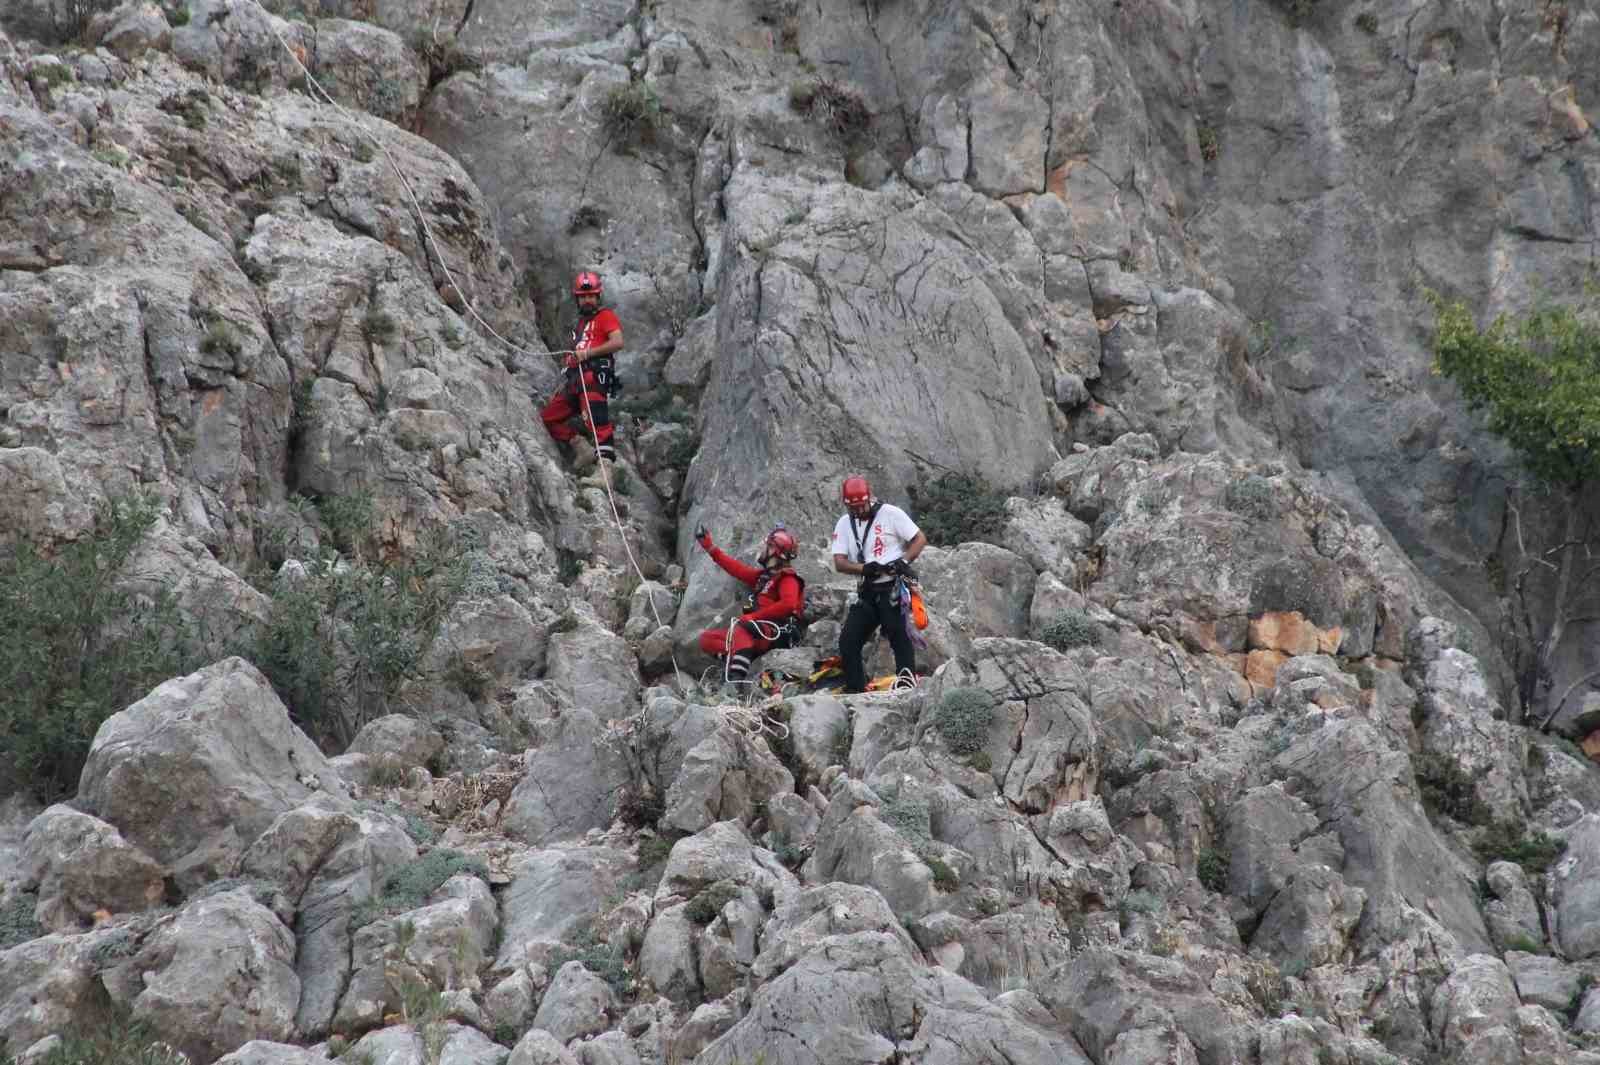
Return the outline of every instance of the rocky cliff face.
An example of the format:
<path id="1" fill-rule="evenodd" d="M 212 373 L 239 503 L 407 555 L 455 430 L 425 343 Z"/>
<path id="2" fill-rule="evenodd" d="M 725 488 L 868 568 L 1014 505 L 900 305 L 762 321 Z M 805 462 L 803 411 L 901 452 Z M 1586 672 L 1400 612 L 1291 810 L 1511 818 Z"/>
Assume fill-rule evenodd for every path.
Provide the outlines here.
<path id="1" fill-rule="evenodd" d="M 0 16 L 0 544 L 86 542 L 102 502 L 149 491 L 162 511 L 120 578 L 195 622 L 194 668 L 105 720 L 74 794 L 44 806 L 17 780 L 0 824 L 0 1054 L 47 1062 L 108 1017 L 194 1063 L 601 1063 L 1088 1062 L 1092 1065 L 1598 1061 L 1600 776 L 1578 749 L 1510 724 L 1484 557 L 1498 546 L 1513 467 L 1428 371 L 1426 289 L 1496 312 L 1581 284 L 1592 259 L 1600 16 L 1581 5 L 1246 3 L 655 2 L 527 5 L 506 0 L 193 0 L 180 4 L 16 0 Z M 839 477 L 861 470 L 895 502 L 953 470 L 1011 497 L 982 541 L 935 543 L 919 564 L 934 616 L 916 692 L 848 697 L 790 692 L 756 711 L 701 694 L 695 633 L 727 616 L 733 586 L 689 542 L 698 522 L 742 555 L 779 519 L 798 533 L 815 616 L 807 646 L 765 660 L 800 676 L 831 649 L 849 587 L 826 567 Z M 455 537 L 463 573 L 440 617 L 361 641 L 383 590 L 421 588 L 427 573 L 391 570 L 320 621 L 359 734 L 336 745 L 258 651 L 289 596 L 421 554 L 441 531 Z M 616 490 L 579 480 L 535 421 L 570 320 L 565 287 L 577 266 L 600 269 L 628 335 Z M 398 643 L 411 650 L 387 687 L 369 679 Z"/>

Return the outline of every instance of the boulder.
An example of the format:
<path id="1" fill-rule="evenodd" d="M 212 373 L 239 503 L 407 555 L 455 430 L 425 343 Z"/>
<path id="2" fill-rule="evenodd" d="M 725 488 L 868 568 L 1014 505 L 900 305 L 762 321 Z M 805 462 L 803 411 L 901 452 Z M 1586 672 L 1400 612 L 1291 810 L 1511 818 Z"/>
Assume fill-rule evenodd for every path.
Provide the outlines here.
<path id="1" fill-rule="evenodd" d="M 739 822 L 727 821 L 714 824 L 693 836 L 687 837 L 674 844 L 656 891 L 657 904 L 675 897 L 689 899 L 714 882 L 725 881 L 750 887 L 761 897 L 771 897 L 778 906 L 799 890 L 798 881 L 771 852 L 753 845 Z"/>
<path id="2" fill-rule="evenodd" d="M 292 724 L 284 707 L 262 674 L 243 659 L 231 658 L 159 686 L 145 698 L 107 719 L 95 735 L 81 776 L 80 800 L 87 811 L 118 827 L 126 839 L 167 865 L 183 865 L 193 852 L 214 852 L 211 867 L 224 870 L 273 819 L 316 793 L 343 794 L 337 776 L 316 746 Z"/>
<path id="3" fill-rule="evenodd" d="M 401 126 L 410 126 L 428 86 L 428 69 L 409 49 L 396 33 L 376 25 L 337 18 L 326 18 L 316 21 L 310 67 L 329 93 L 343 105 L 356 108 Z"/>
<path id="4" fill-rule="evenodd" d="M 1505 965 L 1510 974 L 1520 1001 L 1558 1012 L 1566 1011 L 1586 985 L 1574 967 L 1556 958 L 1508 949 L 1504 956 Z"/>
<path id="5" fill-rule="evenodd" d="M 37 918 L 48 930 L 68 932 L 94 921 L 97 911 L 124 913 L 150 909 L 162 904 L 165 894 L 164 871 L 151 857 L 127 843 L 113 826 L 64 805 L 53 806 L 42 812 L 30 823 L 22 845 L 23 871 L 22 890 L 38 893 Z"/>
<path id="6" fill-rule="evenodd" d="M 544 996 L 534 1021 L 534 1027 L 549 1033 L 562 1043 L 605 1031 L 618 1013 L 615 996 L 605 982 L 576 961 L 570 961 L 559 969 Z"/>
<path id="7" fill-rule="evenodd" d="M 322 796 L 281 815 L 252 845 L 238 864 L 241 875 L 253 882 L 269 884 L 281 891 L 297 907 L 295 968 L 302 982 L 295 1026 L 303 1034 L 326 1032 L 350 977 L 356 910 L 378 897 L 388 876 L 416 858 L 418 851 L 403 829 L 381 814 L 353 811 Z"/>
<path id="8" fill-rule="evenodd" d="M 828 937 L 825 948 L 810 951 L 754 993 L 749 1013 L 702 1052 L 697 1061 L 706 1065 L 735 1065 L 765 1053 L 772 1065 L 820 1065 L 824 1063 L 881 1061 L 897 1055 L 910 1060 L 944 1060 L 980 1063 L 1057 1062 L 1066 1065 L 1087 1065 L 1089 1060 L 1072 1039 L 1033 1025 L 1008 1007 L 990 1003 L 978 988 L 941 968 L 924 966 L 901 938 L 885 932 L 861 931 Z"/>
<path id="9" fill-rule="evenodd" d="M 1479 1062 L 1489 1065 L 1511 1065 L 1522 1060 L 1517 1012 L 1519 1004 L 1515 986 L 1505 964 L 1494 956 L 1478 954 L 1463 958 L 1433 993 L 1430 1028 L 1445 1052 L 1457 1060 Z"/>
<path id="10" fill-rule="evenodd" d="M 641 690 L 635 659 L 625 640 L 602 626 L 591 611 L 582 603 L 568 608 L 577 625 L 565 631 L 553 631 L 548 644 L 546 679 L 565 695 L 569 704 L 590 711 L 599 721 L 608 721 L 632 714 Z"/>
<path id="11" fill-rule="evenodd" d="M 553 1034 L 538 1028 L 532 1028 L 518 1041 L 505 1065 L 579 1065 L 578 1059 Z"/>
<path id="12" fill-rule="evenodd" d="M 657 993 L 677 1002 L 687 1002 L 704 995 L 695 951 L 696 929 L 684 913 L 685 907 L 681 905 L 662 910 L 650 923 L 639 951 L 638 963 L 639 973 Z"/>
<path id="13" fill-rule="evenodd" d="M 357 733 L 346 750 L 346 754 L 363 754 L 373 758 L 393 758 L 400 767 L 425 766 L 444 749 L 445 738 L 435 729 L 414 717 L 400 714 L 388 714 L 370 721 Z"/>
<path id="14" fill-rule="evenodd" d="M 1062 499 L 1053 495 L 1034 498 L 1011 497 L 1006 503 L 1006 519 L 1000 535 L 1000 545 L 1025 560 L 1039 574 L 1049 573 L 1061 578 L 1071 578 L 1075 570 L 1075 556 L 1092 542 L 1092 531 L 1088 525 L 1071 514 Z"/>
<path id="15" fill-rule="evenodd" d="M 682 768 L 667 791 L 661 823 L 683 833 L 696 833 L 716 822 L 733 820 L 752 821 L 760 807 L 776 795 L 794 792 L 794 778 L 771 751 L 763 737 L 748 734 L 727 723 L 699 743 L 685 755 Z"/>
<path id="16" fill-rule="evenodd" d="M 929 648 L 918 655 L 920 665 L 930 669 L 968 652 L 974 640 L 984 637 L 1023 637 L 1029 632 L 1031 599 L 1037 577 L 1033 567 L 1018 555 L 992 544 L 970 543 L 948 548 L 929 548 L 919 557 L 917 565 L 930 615 L 930 624 L 925 633 Z"/>
<path id="17" fill-rule="evenodd" d="M 353 931 L 348 985 L 343 988 L 332 1024 L 338 1030 L 356 1030 L 380 1023 L 386 1015 L 402 1010 L 407 986 L 471 993 L 481 991 L 478 973 L 497 932 L 499 918 L 488 886 L 475 875 L 458 874 L 445 881 L 428 896 L 425 904 L 399 914 L 374 920 Z M 482 1023 L 475 1006 L 469 1001 L 471 1019 Z"/>
<path id="18" fill-rule="evenodd" d="M 215 1065 L 334 1065 L 334 1060 L 318 1052 L 287 1044 L 261 1040 L 252 1040 L 230 1053 L 218 1059 Z"/>
<path id="19" fill-rule="evenodd" d="M 105 989 L 101 982 L 104 957 L 126 949 L 129 935 L 122 929 L 105 928 L 80 935 L 49 935 L 33 938 L 0 952 L 0 1052 L 19 1055 L 47 1035 L 97 1023 L 104 1011 Z"/>
<path id="20" fill-rule="evenodd" d="M 256 901 L 249 889 L 228 890 L 189 902 L 171 923 L 161 926 L 143 943 L 130 965 L 143 975 L 143 988 L 131 1001 L 132 1016 L 193 1059 L 208 1062 L 253 1040 L 284 1042 L 294 1034 L 301 982 L 294 968 L 295 940 L 272 911 Z"/>
<path id="21" fill-rule="evenodd" d="M 788 725 L 794 754 L 810 779 L 815 780 L 828 765 L 849 763 L 850 714 L 844 703 L 830 695 L 801 695 L 789 700 L 790 714 Z"/>
<path id="22" fill-rule="evenodd" d="M 500 895 L 501 933 L 494 968 L 507 969 L 538 959 L 543 949 L 562 943 L 578 926 L 594 917 L 602 901 L 616 892 L 620 877 L 631 865 L 626 853 L 602 847 L 576 847 L 572 848 L 539 850 L 523 855 L 510 867 L 511 881 Z"/>
<path id="23" fill-rule="evenodd" d="M 1566 834 L 1566 856 L 1553 870 L 1551 890 L 1553 897 L 1555 939 L 1567 959 L 1580 960 L 1600 955 L 1600 815 L 1589 814 L 1576 823 Z"/>

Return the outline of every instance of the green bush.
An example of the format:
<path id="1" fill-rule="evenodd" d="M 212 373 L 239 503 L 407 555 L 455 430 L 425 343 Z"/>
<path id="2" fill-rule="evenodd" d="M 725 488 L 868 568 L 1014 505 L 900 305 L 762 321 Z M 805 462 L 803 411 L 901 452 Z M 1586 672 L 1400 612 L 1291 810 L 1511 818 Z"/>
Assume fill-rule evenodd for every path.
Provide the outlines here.
<path id="1" fill-rule="evenodd" d="M 719 915 L 726 904 L 740 894 L 738 884 L 724 880 L 712 884 L 698 892 L 685 908 L 685 917 L 695 924 L 702 926 L 709 924 Z"/>
<path id="2" fill-rule="evenodd" d="M 935 709 L 934 724 L 943 737 L 948 749 L 955 755 L 974 755 L 985 747 L 993 721 L 995 700 L 986 690 L 974 687 L 960 687 L 945 693 Z"/>
<path id="3" fill-rule="evenodd" d="M 1225 853 L 1215 848 L 1207 848 L 1201 852 L 1197 860 L 1196 875 L 1201 884 L 1209 890 L 1218 893 L 1226 893 L 1228 885 L 1229 863 Z"/>
<path id="4" fill-rule="evenodd" d="M 1421 753 L 1414 758 L 1414 768 L 1422 803 L 1429 812 L 1450 817 L 1466 825 L 1488 825 L 1492 820 L 1492 810 L 1478 798 L 1472 776 L 1462 771 L 1454 760 L 1448 756 L 1432 753 Z"/>
<path id="5" fill-rule="evenodd" d="M 40 937 L 45 932 L 34 916 L 38 896 L 30 893 L 17 892 L 8 897 L 0 907 L 0 952 L 22 943 Z"/>
<path id="6" fill-rule="evenodd" d="M 611 90 L 603 101 L 601 111 L 602 126 L 610 142 L 622 150 L 651 140 L 662 121 L 660 102 L 653 90 L 644 84 L 632 83 Z"/>
<path id="7" fill-rule="evenodd" d="M 81 1030 L 62 1033 L 62 1042 L 37 1061 L 34 1065 L 189 1065 L 189 1058 L 157 1037 L 141 1022 L 135 1022 L 123 1014 L 99 1025 L 80 1025 Z M 0 1062 L 10 1065 L 11 1058 L 0 1058 Z"/>
<path id="8" fill-rule="evenodd" d="M 971 541 L 994 542 L 998 537 L 1006 519 L 1007 490 L 993 487 L 977 476 L 970 474 L 948 473 L 926 486 L 912 486 L 910 492 L 915 510 L 914 518 L 931 543 L 949 546 Z"/>
<path id="9" fill-rule="evenodd" d="M 0 785 L 11 780 L 47 802 L 74 791 L 92 739 L 104 720 L 149 693 L 158 684 L 201 665 L 193 650 L 193 633 L 170 591 L 134 591 L 125 583 L 127 562 L 158 516 L 160 507 L 153 499 L 127 498 L 108 502 L 98 509 L 92 533 L 48 556 L 34 542 L 24 538 L 0 553 L 0 597 L 7 626 L 7 639 L 0 642 L 0 741 Z"/>
<path id="10" fill-rule="evenodd" d="M 927 845 L 931 840 L 931 814 L 929 804 L 924 800 L 913 797 L 896 795 L 885 798 L 878 810 L 878 817 L 907 839 L 917 848 Z"/>
<path id="11" fill-rule="evenodd" d="M 619 998 L 625 997 L 632 989 L 632 982 L 626 966 L 624 952 L 621 945 L 601 942 L 594 928 L 593 920 L 589 919 L 578 924 L 569 932 L 560 948 L 552 953 L 548 968 L 552 977 L 569 961 L 578 961 L 589 971 L 604 980 Z"/>
<path id="12" fill-rule="evenodd" d="M 1544 873 L 1565 853 L 1566 843 L 1542 831 L 1528 833 L 1520 826 L 1510 821 L 1499 821 L 1491 824 L 1486 828 L 1475 846 L 1475 851 L 1483 862 L 1509 861 L 1520 865 L 1529 875 L 1536 876 Z"/>
<path id="13" fill-rule="evenodd" d="M 1353 23 L 1359 30 L 1369 35 L 1377 35 L 1379 28 L 1379 21 L 1377 15 L 1369 10 L 1354 16 Z"/>
<path id="14" fill-rule="evenodd" d="M 212 320 L 200 344 L 201 350 L 209 354 L 224 354 L 232 358 L 238 356 L 243 349 L 242 344 L 232 327 L 221 318 Z"/>
<path id="15" fill-rule="evenodd" d="M 374 304 L 368 310 L 362 321 L 361 331 L 364 339 L 370 344 L 379 345 L 386 343 L 395 335 L 397 327 L 394 317 Z"/>
<path id="16" fill-rule="evenodd" d="M 1098 643 L 1098 628 L 1085 612 L 1076 610 L 1061 611 L 1048 622 L 1041 633 L 1042 641 L 1059 650 L 1063 651 Z"/>
<path id="17" fill-rule="evenodd" d="M 456 539 L 446 533 L 427 537 L 415 556 L 365 564 L 326 556 L 310 564 L 305 576 L 274 582 L 268 621 L 254 632 L 241 650 L 268 678 L 297 723 L 320 741 L 343 749 L 365 723 L 388 712 L 389 702 L 404 681 L 414 675 L 450 608 L 460 596 L 469 567 Z M 358 537 L 348 529 L 342 536 Z"/>
<path id="18" fill-rule="evenodd" d="M 958 874 L 948 864 L 938 857 L 930 855 L 923 855 L 922 859 L 933 874 L 933 884 L 941 890 L 948 892 L 955 892 L 959 887 L 960 883 Z"/>
<path id="19" fill-rule="evenodd" d="M 1275 511 L 1273 487 L 1268 479 L 1257 474 L 1248 474 L 1229 483 L 1224 492 L 1224 504 L 1229 510 L 1247 517 L 1262 519 L 1270 518 Z"/>
<path id="20" fill-rule="evenodd" d="M 478 860 L 447 848 L 438 848 L 391 872 L 385 880 L 379 893 L 358 908 L 352 919 L 353 925 L 364 925 L 387 914 L 403 913 L 425 905 L 428 897 L 453 876 L 464 872 L 487 880 L 487 868 Z"/>

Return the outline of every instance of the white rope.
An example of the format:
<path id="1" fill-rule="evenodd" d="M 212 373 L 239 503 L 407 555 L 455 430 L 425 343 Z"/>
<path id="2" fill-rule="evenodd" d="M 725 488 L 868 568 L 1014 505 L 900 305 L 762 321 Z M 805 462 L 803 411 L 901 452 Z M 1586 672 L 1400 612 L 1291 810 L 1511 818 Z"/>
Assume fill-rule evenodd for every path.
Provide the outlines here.
<path id="1" fill-rule="evenodd" d="M 412 186 L 395 157 L 381 138 L 362 123 L 357 116 L 339 104 L 321 84 L 278 30 L 271 16 L 257 0 L 250 1 L 264 19 L 266 25 L 301 72 L 307 83 L 343 118 L 382 152 L 410 202 L 427 240 L 448 282 L 460 297 L 471 316 L 492 336 L 513 351 L 529 355 L 578 355 L 579 351 L 572 349 L 538 352 L 520 346 L 502 336 L 479 313 L 462 285 L 458 283 L 448 264 Z M 628 561 L 641 582 L 647 581 L 628 542 L 605 461 L 600 458 L 600 444 L 594 425 L 581 360 L 577 368 L 577 385 L 583 398 L 584 418 L 596 451 L 596 460 L 613 518 Z M 646 595 L 658 628 L 666 626 L 651 594 Z M 673 652 L 670 656 L 681 689 L 687 691 L 687 684 Z"/>
<path id="2" fill-rule="evenodd" d="M 340 105 L 312 74 L 295 50 L 278 30 L 271 14 L 266 11 L 258 0 L 249 1 L 260 12 L 267 27 L 299 69 L 308 84 L 331 107 L 384 155 L 411 204 L 427 241 L 448 282 L 460 297 L 470 316 L 490 335 L 514 352 L 534 356 L 576 354 L 572 349 L 563 349 L 541 352 L 523 347 L 501 335 L 477 310 L 464 287 L 459 283 L 451 270 L 411 184 L 382 138 L 370 130 L 356 115 Z"/>

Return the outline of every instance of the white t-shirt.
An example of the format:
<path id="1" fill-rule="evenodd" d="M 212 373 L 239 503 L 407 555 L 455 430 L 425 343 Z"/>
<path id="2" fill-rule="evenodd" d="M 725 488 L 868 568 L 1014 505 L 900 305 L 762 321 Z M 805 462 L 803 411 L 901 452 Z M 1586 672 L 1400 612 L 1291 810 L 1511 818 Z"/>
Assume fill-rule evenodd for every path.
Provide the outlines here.
<path id="1" fill-rule="evenodd" d="M 891 504 L 884 503 L 879 508 L 870 529 L 865 528 L 863 523 L 854 519 L 847 513 L 839 519 L 832 536 L 832 553 L 842 555 L 849 561 L 860 563 L 871 561 L 887 564 L 901 558 L 905 548 L 919 533 L 919 528 L 903 510 Z M 857 545 L 858 533 L 865 558 Z"/>

